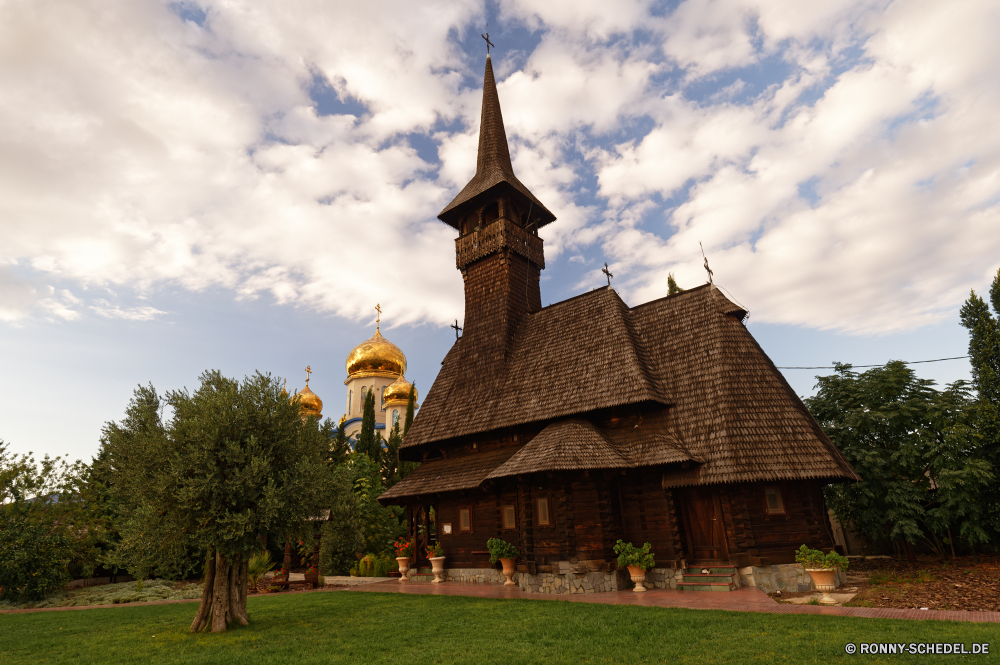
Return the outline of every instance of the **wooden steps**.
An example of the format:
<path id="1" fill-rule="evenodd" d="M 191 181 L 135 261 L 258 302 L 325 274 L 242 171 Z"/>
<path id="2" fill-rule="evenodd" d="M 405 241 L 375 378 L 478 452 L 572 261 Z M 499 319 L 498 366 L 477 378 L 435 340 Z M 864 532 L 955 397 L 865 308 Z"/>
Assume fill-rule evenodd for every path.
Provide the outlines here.
<path id="1" fill-rule="evenodd" d="M 735 567 L 689 567 L 684 570 L 682 581 L 677 584 L 678 590 L 697 591 L 732 591 L 739 588 L 737 573 Z M 708 569 L 709 573 L 703 573 L 702 569 Z"/>

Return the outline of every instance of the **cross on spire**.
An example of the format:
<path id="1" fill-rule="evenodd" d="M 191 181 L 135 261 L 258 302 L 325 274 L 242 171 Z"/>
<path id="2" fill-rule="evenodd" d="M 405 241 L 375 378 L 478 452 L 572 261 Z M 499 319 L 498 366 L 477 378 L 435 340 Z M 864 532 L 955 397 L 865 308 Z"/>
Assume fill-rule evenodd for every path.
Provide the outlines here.
<path id="1" fill-rule="evenodd" d="M 377 328 L 377 333 L 379 330 L 380 317 L 381 311 L 380 304 L 377 304 L 375 310 L 376 308 L 377 314 L 377 322 L 376 320 Z"/>
<path id="2" fill-rule="evenodd" d="M 714 273 L 709 266 L 709 264 L 702 245 L 701 241 L 699 241 L 699 245 L 701 249 L 703 256 L 704 261 L 703 264 L 704 268 L 708 274 L 708 280 L 709 284 L 714 285 L 713 279 Z"/>
<path id="3" fill-rule="evenodd" d="M 614 276 L 609 270 L 607 263 L 605 261 L 604 265 L 604 269 L 603 267 L 601 271 L 602 272 L 606 275 L 608 283 L 608 287 L 610 287 L 610 279 Z"/>
<path id="4" fill-rule="evenodd" d="M 307 386 L 308 386 L 312 371 L 310 366 L 307 365 L 307 367 L 305 370 L 307 374 L 306 385 Z"/>
<path id="5" fill-rule="evenodd" d="M 492 43 L 489 38 L 488 27 L 487 23 L 487 31 L 484 36 L 481 32 L 481 37 L 486 41 L 487 47 L 487 52 L 489 56 L 490 51 L 490 47 L 495 47 L 495 44 Z"/>
<path id="6" fill-rule="evenodd" d="M 464 329 L 463 328 L 457 324 L 457 320 L 456 318 L 454 325 L 450 326 L 451 328 L 455 329 L 456 338 L 456 342 L 459 338 L 459 332 Z"/>

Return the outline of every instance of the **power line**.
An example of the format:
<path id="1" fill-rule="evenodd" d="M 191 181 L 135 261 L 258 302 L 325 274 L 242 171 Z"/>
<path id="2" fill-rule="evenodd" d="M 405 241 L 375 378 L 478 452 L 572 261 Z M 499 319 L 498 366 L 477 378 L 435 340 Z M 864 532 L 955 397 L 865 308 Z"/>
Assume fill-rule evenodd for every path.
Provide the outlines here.
<path id="1" fill-rule="evenodd" d="M 970 356 L 964 356 L 916 361 L 901 361 L 905 364 L 913 364 L 937 362 L 951 360 L 968 358 Z M 836 369 L 836 366 L 796 366 L 794 367 L 776 367 L 779 369 Z M 851 365 L 852 368 L 864 368 L 883 367 L 884 365 Z"/>

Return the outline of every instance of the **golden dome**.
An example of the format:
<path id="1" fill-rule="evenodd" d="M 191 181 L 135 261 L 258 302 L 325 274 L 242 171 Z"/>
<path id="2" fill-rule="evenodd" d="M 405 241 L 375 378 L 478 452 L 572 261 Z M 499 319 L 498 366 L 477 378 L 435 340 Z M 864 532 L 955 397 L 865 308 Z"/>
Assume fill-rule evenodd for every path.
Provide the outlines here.
<path id="1" fill-rule="evenodd" d="M 306 385 L 304 388 L 293 396 L 291 399 L 298 402 L 302 415 L 307 417 L 313 416 L 318 419 L 322 419 L 322 400 Z"/>
<path id="2" fill-rule="evenodd" d="M 405 405 L 408 403 L 409 395 L 412 384 L 407 381 L 403 375 L 400 375 L 395 381 L 384 389 L 383 395 L 383 399 L 386 405 Z M 414 399 L 417 399 L 416 389 L 414 389 Z"/>
<path id="3" fill-rule="evenodd" d="M 405 356 L 401 350 L 383 337 L 377 329 L 374 335 L 354 348 L 347 358 L 346 367 L 348 374 L 348 379 L 355 378 L 388 374 L 399 375 L 405 374 L 407 364 Z"/>

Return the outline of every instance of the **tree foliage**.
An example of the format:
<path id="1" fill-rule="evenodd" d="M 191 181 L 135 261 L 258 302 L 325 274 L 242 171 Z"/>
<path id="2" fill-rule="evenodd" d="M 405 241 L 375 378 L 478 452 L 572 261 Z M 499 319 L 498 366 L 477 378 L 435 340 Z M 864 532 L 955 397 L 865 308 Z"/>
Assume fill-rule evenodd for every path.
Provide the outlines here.
<path id="1" fill-rule="evenodd" d="M 684 292 L 684 289 L 680 288 L 677 283 L 674 277 L 673 273 L 668 273 L 668 277 L 667 281 L 668 287 L 668 295 L 673 295 Z"/>
<path id="2" fill-rule="evenodd" d="M 863 479 L 860 483 L 832 485 L 826 489 L 827 502 L 841 520 L 872 543 L 896 541 L 912 554 L 912 545 L 922 541 L 942 555 L 955 548 L 958 537 L 971 546 L 986 542 L 989 537 L 984 528 L 986 517 L 981 500 L 995 479 L 990 464 L 983 458 L 981 440 L 972 426 L 971 395 L 965 382 L 959 381 L 938 392 L 931 381 L 919 379 L 903 362 L 895 361 L 859 374 L 848 365 L 837 364 L 837 374 L 818 378 L 818 393 L 805 401 L 813 415 Z"/>
<path id="3" fill-rule="evenodd" d="M 1000 473 L 1000 271 L 999 269 L 990 287 L 989 296 L 992 312 L 988 304 L 973 291 L 960 310 L 961 324 L 968 329 L 970 334 L 969 349 L 970 362 L 972 366 L 973 385 L 977 394 L 974 410 L 974 423 L 982 438 L 985 458 L 990 462 L 995 473 Z M 989 526 L 994 544 L 1000 548 L 1000 483 L 996 483 L 984 499 L 990 510 Z"/>
<path id="4" fill-rule="evenodd" d="M 375 426 L 375 410 L 373 390 L 368 390 L 365 397 L 362 414 L 362 422 L 357 442 L 356 451 L 366 455 L 371 459 L 377 461 L 381 453 L 381 446 L 380 437 L 377 436 Z"/>
<path id="5" fill-rule="evenodd" d="M 71 579 L 68 571 L 69 565 L 85 536 L 77 533 L 73 523 L 75 505 L 72 501 L 72 477 L 75 470 L 59 458 L 52 459 L 47 456 L 38 462 L 30 455 L 17 456 L 8 453 L 6 444 L 0 440 L 0 598 L 16 602 L 40 600 L 62 587 Z"/>
<path id="6" fill-rule="evenodd" d="M 321 431 L 315 418 L 302 419 L 298 407 L 282 394 L 279 380 L 259 373 L 240 382 L 222 376 L 217 370 L 202 373 L 199 387 L 193 394 L 186 390 L 167 392 L 166 401 L 173 413 L 168 425 L 159 422 L 159 399 L 152 387 L 138 389 L 121 426 L 111 422 L 106 428 L 106 452 L 116 501 L 128 510 L 129 519 L 120 525 L 122 540 L 115 552 L 118 560 L 141 575 L 155 563 L 157 555 L 193 547 L 206 554 L 206 587 L 192 630 L 224 631 L 231 622 L 246 623 L 247 564 L 250 557 L 261 549 L 261 541 L 269 537 L 281 541 L 305 531 L 308 519 L 318 514 L 331 500 L 328 468 L 329 434 Z"/>

